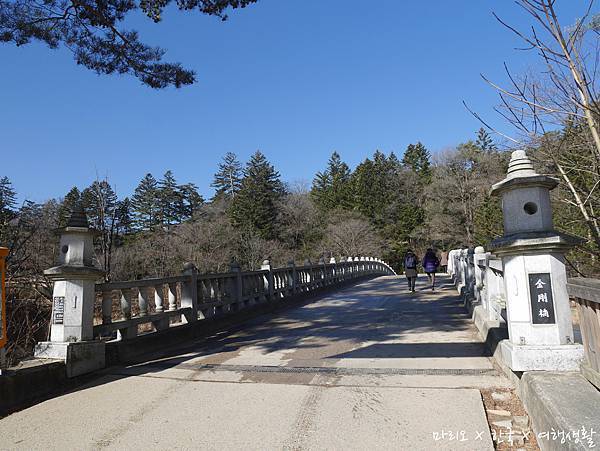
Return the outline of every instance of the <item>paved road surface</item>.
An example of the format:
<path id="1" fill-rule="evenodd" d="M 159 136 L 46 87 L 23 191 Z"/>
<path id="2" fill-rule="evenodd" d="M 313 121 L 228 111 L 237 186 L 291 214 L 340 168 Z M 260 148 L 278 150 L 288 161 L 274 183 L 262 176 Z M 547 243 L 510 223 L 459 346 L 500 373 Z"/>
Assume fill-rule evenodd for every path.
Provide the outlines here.
<path id="1" fill-rule="evenodd" d="M 493 449 L 479 388 L 508 387 L 510 383 L 495 370 L 450 284 L 444 278 L 445 288 L 434 293 L 421 287 L 415 294 L 407 293 L 402 277 L 381 277 L 324 297 L 316 302 L 254 320 L 241 332 L 216 337 L 181 350 L 175 357 L 158 359 L 139 365 L 110 369 L 92 383 L 79 390 L 45 402 L 0 420 L 0 449 L 48 450 L 121 449 L 188 449 L 299 450 L 400 449 L 405 450 L 460 449 Z M 442 431 L 464 431 L 466 441 L 435 440 Z"/>

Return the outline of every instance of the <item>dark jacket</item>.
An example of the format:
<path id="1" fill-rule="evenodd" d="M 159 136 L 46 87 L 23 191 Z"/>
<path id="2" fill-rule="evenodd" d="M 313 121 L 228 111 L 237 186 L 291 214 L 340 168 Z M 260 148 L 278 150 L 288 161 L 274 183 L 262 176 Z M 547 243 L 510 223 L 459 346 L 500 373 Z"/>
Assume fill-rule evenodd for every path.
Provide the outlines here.
<path id="1" fill-rule="evenodd" d="M 439 260 L 435 254 L 431 253 L 427 253 L 424 258 L 422 263 L 424 268 L 425 272 L 430 273 L 435 272 L 439 266 Z"/>
<path id="2" fill-rule="evenodd" d="M 418 261 L 418 257 L 413 253 L 408 253 L 405 255 L 404 262 L 404 267 L 407 269 L 414 269 L 417 267 Z"/>

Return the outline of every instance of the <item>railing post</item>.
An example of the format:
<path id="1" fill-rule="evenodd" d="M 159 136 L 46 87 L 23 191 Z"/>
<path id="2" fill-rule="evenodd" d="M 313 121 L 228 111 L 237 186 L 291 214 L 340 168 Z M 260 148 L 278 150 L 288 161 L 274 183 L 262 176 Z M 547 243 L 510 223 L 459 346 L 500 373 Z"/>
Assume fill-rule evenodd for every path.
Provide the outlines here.
<path id="1" fill-rule="evenodd" d="M 333 284 L 337 283 L 338 277 L 337 263 L 335 257 L 331 257 L 329 263 L 333 265 L 331 272 L 331 276 L 332 284 Z"/>
<path id="2" fill-rule="evenodd" d="M 486 265 L 485 279 L 487 304 L 488 319 L 492 321 L 503 321 L 501 314 L 502 306 L 505 302 L 505 299 L 502 263 L 501 259 L 493 258 L 488 254 Z"/>
<path id="3" fill-rule="evenodd" d="M 459 269 L 459 275 L 460 279 L 457 288 L 461 295 L 462 295 L 467 284 L 467 278 L 466 274 L 467 264 L 467 255 L 468 249 L 460 249 Z"/>
<path id="4" fill-rule="evenodd" d="M 320 257 L 319 261 L 318 262 L 318 268 L 319 276 L 318 278 L 319 282 L 318 286 L 320 287 L 324 287 L 327 283 L 326 271 L 325 262 L 323 257 Z"/>
<path id="5" fill-rule="evenodd" d="M 346 265 L 347 265 L 346 261 L 346 257 L 340 257 L 340 261 L 338 265 L 338 271 L 342 272 L 341 273 L 341 277 L 342 281 L 345 281 L 347 278 L 347 274 Z"/>
<path id="6" fill-rule="evenodd" d="M 261 270 L 268 271 L 264 276 L 265 291 L 267 294 L 269 302 L 274 300 L 274 281 L 271 263 L 269 259 L 265 259 L 261 266 Z"/>
<path id="7" fill-rule="evenodd" d="M 192 262 L 188 262 L 184 266 L 182 273 L 189 278 L 183 282 L 181 286 L 181 308 L 191 308 L 191 313 L 189 313 L 182 315 L 182 322 L 194 322 L 198 320 L 198 294 L 197 290 L 198 282 L 198 271 L 196 267 Z"/>
<path id="8" fill-rule="evenodd" d="M 102 324 L 112 324 L 112 305 L 113 301 L 112 294 L 112 290 L 102 291 Z"/>
<path id="9" fill-rule="evenodd" d="M 290 294 L 294 295 L 297 291 L 297 272 L 295 262 L 294 260 L 290 260 L 288 263 L 288 267 L 292 268 L 289 274 L 289 280 Z"/>
<path id="10" fill-rule="evenodd" d="M 312 269 L 312 264 L 309 258 L 304 260 L 305 274 L 305 278 L 306 278 L 304 290 L 305 292 L 309 292 L 312 291 L 313 278 Z"/>
<path id="11" fill-rule="evenodd" d="M 242 302 L 243 296 L 242 275 L 240 266 L 238 262 L 232 261 L 230 264 L 230 272 L 235 273 L 235 278 L 233 279 L 232 294 L 235 300 L 235 304 L 237 309 L 242 309 L 243 300 Z"/>
<path id="12" fill-rule="evenodd" d="M 485 288 L 484 270 L 481 267 L 480 263 L 482 260 L 485 266 L 485 259 L 486 261 L 485 251 L 482 246 L 477 246 L 474 251 L 473 261 L 474 263 L 474 276 L 475 280 L 474 289 L 474 293 L 475 303 L 482 305 L 485 309 L 486 306 L 484 302 Z"/>

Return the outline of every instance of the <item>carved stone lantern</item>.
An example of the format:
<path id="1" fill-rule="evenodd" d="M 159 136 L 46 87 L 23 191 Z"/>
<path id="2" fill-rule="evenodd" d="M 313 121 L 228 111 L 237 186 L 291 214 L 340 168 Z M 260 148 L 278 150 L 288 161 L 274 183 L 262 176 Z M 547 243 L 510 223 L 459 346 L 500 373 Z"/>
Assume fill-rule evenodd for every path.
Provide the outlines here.
<path id="1" fill-rule="evenodd" d="M 104 272 L 93 265 L 94 248 L 93 239 L 96 232 L 90 229 L 82 205 L 77 203 L 65 227 L 57 231 L 60 235 L 58 265 L 45 271 L 45 275 L 54 282 L 50 341 L 38 343 L 35 350 L 36 357 L 45 358 L 64 359 L 67 365 L 67 375 L 73 376 L 104 367 L 104 342 L 94 341 L 93 324 L 95 293 L 95 283 L 104 276 Z"/>
<path id="2" fill-rule="evenodd" d="M 532 163 L 524 151 L 519 150 L 512 153 L 506 178 L 492 187 L 491 194 L 501 196 L 504 221 L 504 236 L 493 241 L 490 250 L 502 258 L 507 307 L 509 339 L 500 343 L 501 359 L 514 371 L 545 370 L 577 370 L 583 354 L 581 345 L 574 344 L 572 320 L 566 285 L 566 275 L 564 253 L 579 243 L 579 239 L 554 230 L 550 197 L 550 191 L 558 185 L 558 180 L 535 172 Z"/>

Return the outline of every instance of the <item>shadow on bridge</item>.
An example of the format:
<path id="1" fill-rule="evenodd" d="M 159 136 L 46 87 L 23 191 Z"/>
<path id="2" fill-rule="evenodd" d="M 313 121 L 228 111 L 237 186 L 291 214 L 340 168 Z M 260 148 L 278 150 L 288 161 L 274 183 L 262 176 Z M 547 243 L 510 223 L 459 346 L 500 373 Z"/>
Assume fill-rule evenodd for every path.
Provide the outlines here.
<path id="1" fill-rule="evenodd" d="M 462 337 L 463 341 L 451 342 L 458 334 L 470 329 L 470 320 L 447 278 L 441 280 L 442 290 L 432 293 L 430 289 L 422 288 L 415 293 L 407 293 L 404 279 L 395 277 L 384 277 L 365 282 L 287 310 L 261 316 L 204 340 L 175 348 L 150 358 L 151 362 L 140 362 L 134 367 L 141 372 L 152 372 L 160 360 L 160 370 L 205 357 L 207 362 L 222 362 L 236 358 L 244 351 L 250 351 L 262 355 L 284 354 L 282 360 L 284 365 L 286 359 L 294 361 L 329 359 L 420 358 L 479 357 L 484 355 L 484 345 Z M 426 340 L 434 334 L 441 341 L 431 342 Z M 445 333 L 450 341 L 444 342 L 438 336 Z M 425 277 L 419 279 L 420 285 L 425 285 Z M 414 342 L 416 338 L 423 337 L 423 342 Z M 410 338 L 411 342 L 401 343 L 405 338 Z"/>

